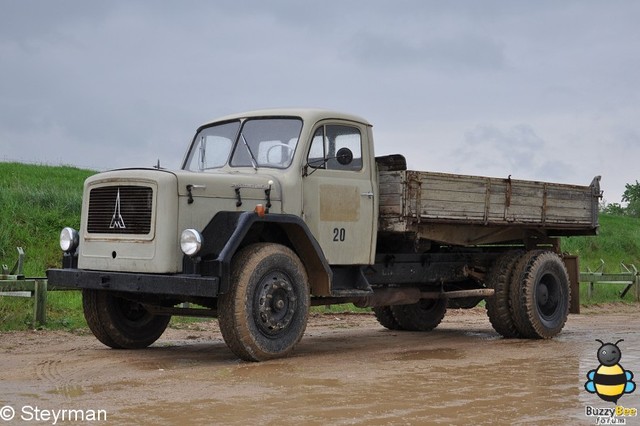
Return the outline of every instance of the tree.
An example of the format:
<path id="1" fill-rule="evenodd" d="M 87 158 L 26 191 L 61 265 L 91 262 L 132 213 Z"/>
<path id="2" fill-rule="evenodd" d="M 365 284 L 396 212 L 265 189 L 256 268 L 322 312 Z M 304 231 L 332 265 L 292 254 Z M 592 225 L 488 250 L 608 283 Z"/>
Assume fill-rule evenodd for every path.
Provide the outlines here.
<path id="1" fill-rule="evenodd" d="M 625 210 L 628 216 L 636 217 L 640 217 L 640 184 L 636 179 L 635 184 L 625 184 L 625 190 L 622 196 L 622 202 L 628 202 L 627 206 Z"/>
<path id="2" fill-rule="evenodd" d="M 619 203 L 609 203 L 611 204 L 606 204 L 601 210 L 603 213 L 618 216 L 624 216 L 626 213 L 625 208 L 620 205 Z"/>

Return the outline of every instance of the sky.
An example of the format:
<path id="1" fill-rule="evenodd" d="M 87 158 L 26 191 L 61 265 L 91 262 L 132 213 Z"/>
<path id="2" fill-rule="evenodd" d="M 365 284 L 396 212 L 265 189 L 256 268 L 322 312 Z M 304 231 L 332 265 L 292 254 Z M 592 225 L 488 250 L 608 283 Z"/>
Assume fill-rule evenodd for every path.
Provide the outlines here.
<path id="1" fill-rule="evenodd" d="M 486 0 L 480 1 L 382 0 L 305 2 L 300 0 L 240 1 L 168 1 L 0 0 L 0 161 L 71 165 L 98 170 L 137 166 L 178 167 L 197 126 L 226 114 L 270 107 L 319 107 L 360 115 L 372 123 L 377 155 L 400 153 L 407 157 L 410 169 L 558 182 L 588 185 L 594 176 L 601 175 L 605 203 L 619 203 L 626 184 L 640 179 L 640 1 L 551 0 Z"/>

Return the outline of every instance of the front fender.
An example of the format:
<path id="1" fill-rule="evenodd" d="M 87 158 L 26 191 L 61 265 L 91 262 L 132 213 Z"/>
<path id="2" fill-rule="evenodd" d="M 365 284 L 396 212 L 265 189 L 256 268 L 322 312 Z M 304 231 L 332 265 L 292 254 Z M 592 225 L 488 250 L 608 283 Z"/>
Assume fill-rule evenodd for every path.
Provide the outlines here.
<path id="1" fill-rule="evenodd" d="M 326 296 L 330 295 L 332 276 L 331 270 L 319 244 L 308 228 L 305 222 L 298 216 L 287 214 L 268 214 L 262 217 L 253 212 L 218 212 L 202 232 L 204 242 L 200 255 L 200 272 L 204 275 L 217 275 L 221 278 L 220 283 L 220 293 L 228 292 L 231 275 L 231 264 L 233 257 L 238 250 L 245 246 L 255 242 L 273 242 L 288 246 L 297 254 L 305 266 L 309 281 L 311 293 L 315 296 Z"/>

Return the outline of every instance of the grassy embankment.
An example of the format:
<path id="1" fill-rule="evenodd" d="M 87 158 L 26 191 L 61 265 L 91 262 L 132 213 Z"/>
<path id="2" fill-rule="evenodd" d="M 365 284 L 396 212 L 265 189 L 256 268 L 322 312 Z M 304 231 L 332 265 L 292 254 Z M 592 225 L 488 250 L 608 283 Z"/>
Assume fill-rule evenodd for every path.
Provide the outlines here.
<path id="1" fill-rule="evenodd" d="M 12 266 L 17 258 L 16 245 L 25 248 L 26 258 L 24 272 L 27 277 L 43 277 L 47 268 L 59 266 L 61 257 L 58 241 L 59 231 L 65 226 L 79 227 L 79 218 L 83 180 L 95 172 L 68 167 L 55 167 L 5 163 L 0 163 L 0 262 Z M 640 266 L 640 219 L 602 215 L 601 220 L 601 231 L 599 237 L 574 237 L 563 240 L 563 250 L 581 256 L 581 270 L 596 269 L 600 264 L 600 259 L 605 260 L 607 272 L 619 272 L 619 262 Z M 79 291 L 57 291 L 48 293 L 48 328 L 76 328 L 84 326 Z M 28 328 L 31 320 L 33 301 L 26 298 L 0 297 L 0 330 Z M 586 284 L 581 287 L 581 299 L 583 303 L 617 301 L 621 286 L 602 284 L 596 286 L 595 297 L 590 301 L 586 300 Z M 633 294 L 627 294 L 626 301 L 632 300 Z"/>
<path id="2" fill-rule="evenodd" d="M 16 246 L 24 247 L 25 253 L 24 275 L 28 277 L 43 277 L 47 268 L 60 266 L 61 252 L 58 243 L 60 230 L 65 226 L 79 228 L 83 180 L 96 172 L 69 167 L 55 167 L 9 163 L 0 163 L 0 262 L 12 268 L 17 259 Z M 81 299 L 78 292 L 60 291 L 48 293 L 47 313 L 49 320 L 49 326 L 54 328 L 82 326 L 84 321 L 81 310 Z M 29 326 L 32 315 L 33 299 L 19 297 L 0 297 L 0 330 L 23 329 Z"/>

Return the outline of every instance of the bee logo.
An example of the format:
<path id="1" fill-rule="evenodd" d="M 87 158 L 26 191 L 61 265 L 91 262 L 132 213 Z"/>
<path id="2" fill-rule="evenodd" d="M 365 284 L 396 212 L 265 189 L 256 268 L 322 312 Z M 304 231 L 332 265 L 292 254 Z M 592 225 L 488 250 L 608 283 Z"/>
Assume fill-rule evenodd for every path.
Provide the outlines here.
<path id="1" fill-rule="evenodd" d="M 589 371 L 587 375 L 588 380 L 583 387 L 590 393 L 596 393 L 603 400 L 617 404 L 617 400 L 625 393 L 631 393 L 635 390 L 636 386 L 633 380 L 633 373 L 624 369 L 619 363 L 621 356 L 621 350 L 617 345 L 624 340 L 622 338 L 615 343 L 604 343 L 602 340 L 596 339 L 601 345 L 597 352 L 597 357 L 600 363 L 597 369 Z"/>

